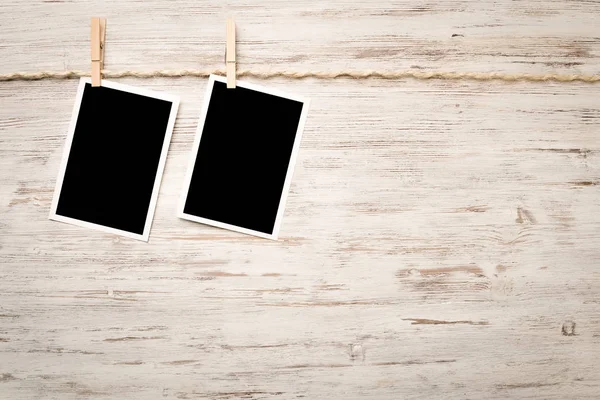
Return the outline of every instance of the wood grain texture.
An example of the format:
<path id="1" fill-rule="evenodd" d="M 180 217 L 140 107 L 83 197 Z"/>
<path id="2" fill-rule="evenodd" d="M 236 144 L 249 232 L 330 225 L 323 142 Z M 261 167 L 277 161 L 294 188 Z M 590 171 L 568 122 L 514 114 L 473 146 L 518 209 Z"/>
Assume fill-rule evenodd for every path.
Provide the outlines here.
<path id="1" fill-rule="evenodd" d="M 278 243 L 177 219 L 175 213 L 207 80 L 190 78 L 137 80 L 127 78 L 120 82 L 178 94 L 182 97 L 149 244 L 49 221 L 49 209 L 78 81 L 7 82 L 0 84 L 0 399 L 520 399 L 597 399 L 600 392 L 600 309 L 600 109 L 597 85 L 478 82 L 280 79 L 256 82 L 311 97 L 311 107 Z M 236 16 L 237 58 L 241 68 L 272 66 L 293 69 L 402 69 L 593 74 L 600 70 L 599 2 L 591 1 L 294 1 L 33 1 L 3 0 L 0 4 L 0 72 L 76 69 L 89 69 L 89 17 L 95 15 L 108 17 L 105 68 L 141 70 L 224 67 L 225 17 Z"/>

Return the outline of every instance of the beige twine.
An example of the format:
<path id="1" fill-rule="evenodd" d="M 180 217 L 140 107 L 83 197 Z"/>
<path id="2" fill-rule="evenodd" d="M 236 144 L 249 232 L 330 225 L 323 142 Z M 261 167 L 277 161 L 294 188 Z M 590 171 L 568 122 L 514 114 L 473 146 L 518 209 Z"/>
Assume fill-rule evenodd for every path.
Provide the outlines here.
<path id="1" fill-rule="evenodd" d="M 420 80 L 440 79 L 446 80 L 500 81 L 513 82 L 519 81 L 534 82 L 575 82 L 596 83 L 600 82 L 600 75 L 524 74 L 458 72 L 391 71 L 311 71 L 301 72 L 282 70 L 257 71 L 249 70 L 237 70 L 237 76 L 244 77 L 252 77 L 265 79 L 278 77 L 298 79 L 308 78 L 325 79 L 345 78 L 360 79 L 374 78 L 387 79 L 399 79 L 410 78 Z M 142 78 L 165 77 L 169 78 L 178 77 L 207 77 L 211 74 L 225 75 L 225 70 L 171 70 L 141 71 L 112 71 L 104 70 L 102 73 L 104 78 L 118 78 L 129 77 Z M 88 71 L 65 71 L 63 72 L 21 72 L 5 74 L 0 74 L 0 81 L 29 81 L 47 79 L 70 79 L 91 76 Z"/>

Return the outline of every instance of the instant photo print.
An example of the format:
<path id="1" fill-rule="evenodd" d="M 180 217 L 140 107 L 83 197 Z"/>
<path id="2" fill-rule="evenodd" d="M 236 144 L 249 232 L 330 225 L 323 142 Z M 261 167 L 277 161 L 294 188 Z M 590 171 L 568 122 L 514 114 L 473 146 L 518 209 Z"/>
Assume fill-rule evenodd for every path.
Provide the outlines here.
<path id="1" fill-rule="evenodd" d="M 148 240 L 162 175 L 179 103 L 178 97 L 102 80 L 101 87 L 92 87 L 90 78 L 81 78 L 57 180 L 49 219 L 141 240 Z"/>
<path id="2" fill-rule="evenodd" d="M 236 81 L 236 89 L 227 89 L 225 78 L 210 75 L 204 106 L 201 114 L 178 213 L 181 218 L 264 238 L 277 239 L 307 114 L 308 100 L 252 84 Z"/>

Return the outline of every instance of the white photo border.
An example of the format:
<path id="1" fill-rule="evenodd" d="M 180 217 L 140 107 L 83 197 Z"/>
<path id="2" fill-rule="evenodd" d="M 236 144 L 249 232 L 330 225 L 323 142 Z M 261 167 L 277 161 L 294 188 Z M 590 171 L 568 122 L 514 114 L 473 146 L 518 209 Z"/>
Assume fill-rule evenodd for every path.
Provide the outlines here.
<path id="1" fill-rule="evenodd" d="M 227 78 L 211 74 L 206 88 L 205 99 L 198 123 L 196 134 L 188 167 L 184 181 L 184 185 L 177 212 L 179 218 L 255 236 L 273 240 L 277 240 L 293 175 L 295 167 L 309 107 L 310 101 L 305 97 L 289 94 L 276 89 L 268 88 L 255 84 L 238 81 L 236 81 L 236 86 L 296 101 L 302 103 L 302 109 L 289 163 L 274 225 L 273 233 L 269 234 L 189 214 L 184 213 L 185 203 L 187 199 L 194 167 L 198 152 L 215 81 L 225 83 Z"/>
<path id="2" fill-rule="evenodd" d="M 169 119 L 159 161 L 145 223 L 143 233 L 139 234 L 60 215 L 56 214 L 70 152 L 86 83 L 91 83 L 91 78 L 81 78 L 79 84 L 75 102 L 61 161 L 50 211 L 49 219 L 81 227 L 97 230 L 147 242 L 152 224 L 165 164 L 180 101 L 179 96 L 154 91 L 109 81 L 102 79 L 101 86 L 170 102 L 172 103 Z"/>

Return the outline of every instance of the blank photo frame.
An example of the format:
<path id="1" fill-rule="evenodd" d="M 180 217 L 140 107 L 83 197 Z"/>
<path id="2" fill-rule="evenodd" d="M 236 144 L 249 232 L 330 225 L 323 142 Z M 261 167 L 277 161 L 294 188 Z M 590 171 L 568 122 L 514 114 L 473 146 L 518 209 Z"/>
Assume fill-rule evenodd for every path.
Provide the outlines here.
<path id="1" fill-rule="evenodd" d="M 164 167 L 179 104 L 179 97 L 102 80 L 101 87 L 91 87 L 91 78 L 81 78 L 57 180 L 49 218 L 53 220 L 102 231 L 144 241 L 148 240 Z"/>
<path id="2" fill-rule="evenodd" d="M 200 117 L 178 212 L 180 218 L 265 238 L 277 239 L 308 110 L 308 100 L 302 97 L 288 94 L 261 86 L 237 81 L 235 89 L 227 89 L 225 77 L 211 75 L 207 86 L 205 101 Z"/>

